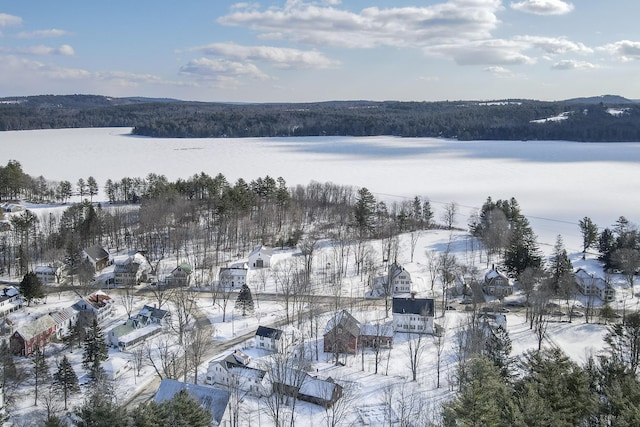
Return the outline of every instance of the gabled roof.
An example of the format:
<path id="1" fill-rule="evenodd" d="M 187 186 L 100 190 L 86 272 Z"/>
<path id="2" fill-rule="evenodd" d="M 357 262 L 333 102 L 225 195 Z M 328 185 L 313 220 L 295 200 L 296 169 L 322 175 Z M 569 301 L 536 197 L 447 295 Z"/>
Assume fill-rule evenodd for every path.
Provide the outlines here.
<path id="1" fill-rule="evenodd" d="M 429 298 L 418 298 L 408 297 L 404 298 L 400 297 L 394 297 L 392 303 L 392 312 L 395 314 L 414 314 L 428 316 L 434 316 L 434 300 Z"/>
<path id="2" fill-rule="evenodd" d="M 249 253 L 249 257 L 251 257 L 261 252 L 263 254 L 267 256 L 272 256 L 273 254 L 273 249 L 271 248 L 266 247 L 262 245 L 258 245 L 254 247 L 254 249 Z"/>
<path id="3" fill-rule="evenodd" d="M 328 402 L 332 400 L 335 388 L 341 388 L 341 386 L 335 383 L 331 377 L 326 380 L 323 380 L 309 376 L 306 376 L 299 391 L 300 394 L 320 399 Z"/>
<path id="4" fill-rule="evenodd" d="M 575 273 L 575 278 L 577 283 L 583 285 L 589 285 L 594 286 L 599 289 L 602 290 L 606 289 L 611 286 L 603 279 L 592 274 L 581 268 L 579 268 Z"/>
<path id="5" fill-rule="evenodd" d="M 410 274 L 400 265 L 396 262 L 393 262 L 389 267 L 389 276 L 391 281 L 392 281 L 398 276 L 402 273 L 406 272 L 410 279 Z"/>
<path id="6" fill-rule="evenodd" d="M 98 261 L 109 258 L 109 254 L 102 246 L 98 245 L 94 245 L 90 247 L 85 249 L 84 251 L 87 255 L 89 257 L 94 261 Z"/>
<path id="7" fill-rule="evenodd" d="M 44 315 L 28 324 L 17 328 L 16 332 L 20 334 L 25 341 L 27 341 L 35 337 L 50 328 L 55 328 L 56 324 L 53 318 L 48 315 Z"/>
<path id="8" fill-rule="evenodd" d="M 180 264 L 173 270 L 172 269 L 172 274 L 178 271 L 182 270 L 183 271 L 188 275 L 190 275 L 192 272 L 192 266 L 189 264 L 185 262 L 184 262 Z"/>
<path id="9" fill-rule="evenodd" d="M 67 307 L 56 311 L 49 314 L 53 319 L 57 325 L 62 325 L 76 317 L 79 311 L 72 307 Z"/>
<path id="10" fill-rule="evenodd" d="M 391 337 L 395 336 L 394 335 L 393 327 L 388 324 L 384 325 L 366 324 L 362 324 L 360 327 L 360 335 L 363 336 Z"/>
<path id="11" fill-rule="evenodd" d="M 284 331 L 277 329 L 264 326 L 259 326 L 257 330 L 255 335 L 258 336 L 262 336 L 266 338 L 272 338 L 276 340 L 280 339 Z"/>
<path id="12" fill-rule="evenodd" d="M 161 320 L 171 315 L 169 311 L 146 305 L 145 304 L 138 314 L 139 316 L 148 317 L 159 320 Z"/>
<path id="13" fill-rule="evenodd" d="M 342 310 L 329 320 L 326 326 L 325 330 L 325 334 L 329 333 L 332 330 L 337 326 L 340 326 L 352 335 L 357 337 L 360 333 L 360 325 L 359 321 L 354 318 L 348 311 Z"/>
<path id="14" fill-rule="evenodd" d="M 81 301 L 80 301 L 73 305 L 77 309 L 82 301 L 84 301 L 97 310 L 99 310 L 108 305 L 110 305 L 113 303 L 113 299 L 108 295 L 102 291 L 98 291 L 86 297 Z M 78 309 L 83 309 L 81 307 Z"/>
<path id="15" fill-rule="evenodd" d="M 209 386 L 204 386 L 186 383 L 170 379 L 164 378 L 161 383 L 154 397 L 154 401 L 157 403 L 172 399 L 175 395 L 183 389 L 187 391 L 190 396 L 200 403 L 201 406 L 209 410 L 212 415 L 214 424 L 219 425 L 223 418 L 230 398 L 230 392 Z"/>
<path id="16" fill-rule="evenodd" d="M 491 281 L 496 278 L 502 278 L 507 281 L 507 284 L 509 281 L 508 277 L 494 266 L 485 274 L 485 282 L 487 282 Z"/>

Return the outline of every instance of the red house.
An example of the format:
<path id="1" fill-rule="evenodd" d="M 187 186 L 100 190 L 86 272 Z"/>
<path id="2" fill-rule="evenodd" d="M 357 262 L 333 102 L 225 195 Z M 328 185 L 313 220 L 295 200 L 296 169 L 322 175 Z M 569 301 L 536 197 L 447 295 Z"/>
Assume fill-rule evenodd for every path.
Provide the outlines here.
<path id="1" fill-rule="evenodd" d="M 10 344 L 11 350 L 14 355 L 27 356 L 31 355 L 38 346 L 41 350 L 51 341 L 51 337 L 55 335 L 56 331 L 56 323 L 54 319 L 47 314 L 39 318 L 27 325 L 17 329 L 10 338 Z"/>
<path id="2" fill-rule="evenodd" d="M 356 354 L 358 347 L 358 340 L 360 333 L 360 323 L 349 313 L 344 309 L 329 320 L 325 329 L 324 338 L 324 351 L 334 353 Z"/>

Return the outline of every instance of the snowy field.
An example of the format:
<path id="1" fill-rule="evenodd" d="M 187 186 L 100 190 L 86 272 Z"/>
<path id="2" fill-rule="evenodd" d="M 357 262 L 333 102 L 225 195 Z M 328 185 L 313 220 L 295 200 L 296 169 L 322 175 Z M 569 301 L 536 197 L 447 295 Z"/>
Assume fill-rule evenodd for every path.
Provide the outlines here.
<path id="1" fill-rule="evenodd" d="M 150 172 L 166 175 L 168 179 L 187 178 L 201 171 L 213 176 L 221 172 L 232 183 L 240 177 L 248 181 L 267 175 L 285 178 L 289 186 L 316 181 L 366 187 L 380 199 L 393 201 L 417 195 L 431 199 L 435 212 L 454 201 L 459 205 L 458 226 L 466 227 L 469 215 L 490 196 L 495 200 L 515 197 L 530 221 L 542 244 L 553 244 L 557 235 L 561 233 L 568 249 L 579 249 L 580 239 L 577 221 L 587 215 L 600 227 L 611 226 L 620 215 L 635 223 L 640 221 L 640 206 L 633 196 L 640 190 L 640 143 L 583 143 L 559 141 L 459 141 L 425 138 L 359 137 L 256 138 L 236 139 L 167 139 L 130 136 L 130 128 L 97 128 L 0 132 L 0 165 L 12 159 L 20 161 L 26 173 L 36 176 L 42 175 L 51 180 L 67 180 L 75 184 L 79 178 L 95 177 L 101 187 L 108 178 L 118 180 L 124 177 L 144 177 Z"/>
<path id="2" fill-rule="evenodd" d="M 621 214 L 637 225 L 640 220 L 640 206 L 634 197 L 640 186 L 640 143 L 610 144 L 588 144 L 556 141 L 536 142 L 455 141 L 434 139 L 366 138 L 337 137 L 281 139 L 156 139 L 131 137 L 128 129 L 81 129 L 36 131 L 0 132 L 0 165 L 12 159 L 20 161 L 26 174 L 73 182 L 93 175 L 101 186 L 109 178 L 144 176 L 151 172 L 165 175 L 171 180 L 188 177 L 201 171 L 211 175 L 222 173 L 232 182 L 241 177 L 248 181 L 264 175 L 283 176 L 289 185 L 306 184 L 313 180 L 367 187 L 380 199 L 392 202 L 417 195 L 431 199 L 437 217 L 446 203 L 455 202 L 461 207 L 457 225 L 466 229 L 469 215 L 490 196 L 495 199 L 515 197 L 532 223 L 543 251 L 549 255 L 557 235 L 561 233 L 574 266 L 597 272 L 598 265 L 591 256 L 581 261 L 578 219 L 588 215 L 601 227 L 610 226 Z M 350 421 L 362 426 L 367 418 L 375 426 L 385 387 L 395 386 L 394 392 L 421 395 L 424 405 L 436 411 L 440 402 L 452 396 L 451 381 L 455 366 L 455 335 L 466 315 L 459 309 L 435 320 L 447 329 L 440 389 L 436 387 L 435 350 L 430 336 L 416 384 L 411 382 L 406 334 L 396 334 L 394 348 L 384 354 L 378 374 L 374 374 L 373 354 L 346 357 L 344 366 L 333 366 L 331 355 L 322 353 L 313 366 L 322 378 L 330 377 L 354 384 L 357 394 Z M 420 235 L 414 262 L 410 262 L 409 235 L 403 235 L 399 261 L 410 273 L 420 295 L 430 295 L 427 252 L 440 250 L 450 243 L 452 252 L 460 262 L 486 268 L 486 257 L 470 252 L 466 233 L 431 230 Z M 255 314 L 244 318 L 230 309 L 223 324 L 220 307 L 213 305 L 205 292 L 197 303 L 213 324 L 217 343 L 254 331 L 257 325 L 282 319 L 285 315 L 282 303 L 259 301 Z M 546 345 L 556 344 L 581 364 L 589 354 L 600 351 L 606 327 L 577 319 L 572 323 L 550 322 Z M 537 346 L 537 341 L 520 312 L 506 315 L 515 356 Z M 128 397 L 156 376 L 151 367 L 147 365 L 139 378 L 128 370 L 116 386 L 122 397 Z M 67 307 L 75 301 L 75 297 L 53 294 L 46 303 L 29 308 L 19 316 L 36 316 L 58 307 Z M 296 409 L 299 424 L 324 425 L 324 409 L 301 402 Z M 25 395 L 18 412 L 20 425 L 39 425 L 43 407 L 34 407 L 31 398 Z M 270 426 L 269 418 L 256 400 L 247 399 L 245 423 Z M 342 296 L 361 296 L 365 290 L 355 276 L 344 280 Z M 355 307 L 351 313 L 362 322 L 384 318 L 384 312 Z M 264 356 L 251 339 L 238 346 L 256 360 Z M 315 271 L 322 271 L 332 250 L 326 246 L 317 254 Z M 123 322 L 126 316 L 121 307 L 105 329 Z M 260 280 L 256 271 L 249 271 L 248 284 L 256 289 Z M 285 261 L 293 251 L 278 251 L 272 262 Z M 80 351 L 72 354 L 79 377 L 83 372 L 79 365 Z M 625 298 L 615 302 L 616 307 L 627 303 L 627 292 L 620 292 Z M 625 281 L 615 277 L 615 286 L 623 291 Z M 131 357 L 112 349 L 110 357 Z M 208 361 L 199 370 L 201 383 Z M 274 291 L 272 278 L 264 291 Z M 625 307 L 638 307 L 638 297 Z M 154 303 L 150 297 L 138 305 Z M 51 351 L 67 352 L 60 347 Z M 74 403 L 82 402 L 79 394 Z"/>

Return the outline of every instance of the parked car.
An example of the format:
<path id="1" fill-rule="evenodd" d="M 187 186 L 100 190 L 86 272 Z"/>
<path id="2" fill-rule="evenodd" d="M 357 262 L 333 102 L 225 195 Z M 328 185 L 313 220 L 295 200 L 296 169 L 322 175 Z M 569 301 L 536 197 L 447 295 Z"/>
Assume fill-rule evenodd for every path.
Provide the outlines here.
<path id="1" fill-rule="evenodd" d="M 456 310 L 456 308 L 455 307 L 451 305 L 447 305 L 445 308 L 445 310 Z"/>
<path id="2" fill-rule="evenodd" d="M 572 317 L 584 317 L 584 313 L 580 311 L 576 310 L 573 310 L 570 312 Z"/>

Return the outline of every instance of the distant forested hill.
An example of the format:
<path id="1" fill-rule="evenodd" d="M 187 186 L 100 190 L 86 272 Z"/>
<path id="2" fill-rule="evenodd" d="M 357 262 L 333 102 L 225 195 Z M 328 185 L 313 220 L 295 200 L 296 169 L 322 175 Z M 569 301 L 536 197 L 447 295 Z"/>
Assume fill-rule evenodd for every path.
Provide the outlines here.
<path id="1" fill-rule="evenodd" d="M 374 101 L 347 101 L 314 103 L 238 104 L 189 102 L 167 99 L 132 98 L 114 98 L 90 95 L 74 95 L 62 96 L 45 95 L 29 97 L 0 98 L 0 130 L 13 130 L 100 127 L 132 127 L 134 134 L 155 137 L 275 137 L 298 136 L 363 136 L 386 135 L 409 137 L 443 137 L 464 140 L 531 140 L 616 141 L 640 141 L 640 104 L 617 96 L 607 96 L 552 102 L 529 100 L 420 102 Z"/>

